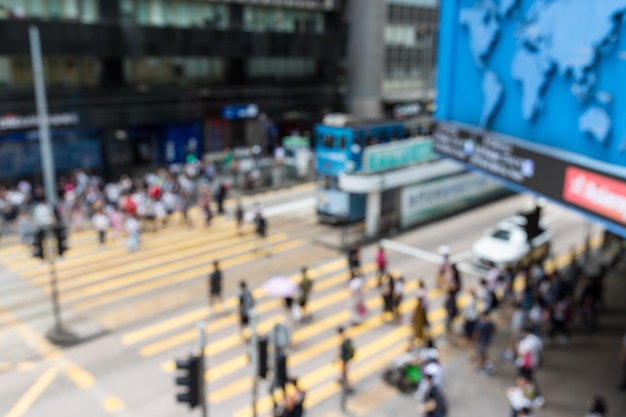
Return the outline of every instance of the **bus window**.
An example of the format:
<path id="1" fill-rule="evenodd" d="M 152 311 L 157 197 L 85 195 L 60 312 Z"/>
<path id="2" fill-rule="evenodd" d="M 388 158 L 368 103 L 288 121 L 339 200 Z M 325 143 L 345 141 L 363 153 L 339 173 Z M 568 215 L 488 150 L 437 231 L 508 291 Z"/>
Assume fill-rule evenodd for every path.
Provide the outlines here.
<path id="1" fill-rule="evenodd" d="M 341 136 L 340 139 L 340 149 L 342 149 L 342 150 L 346 148 L 346 138 L 345 136 Z"/>
<path id="2" fill-rule="evenodd" d="M 406 137 L 407 139 L 412 137 L 412 132 L 410 128 L 407 128 L 406 131 Z"/>
<path id="3" fill-rule="evenodd" d="M 333 135 L 327 134 L 325 135 L 324 136 L 324 146 L 327 147 L 331 148 L 334 147 Z"/>
<path id="4" fill-rule="evenodd" d="M 324 188 L 328 190 L 329 189 L 331 188 L 331 181 L 330 177 L 326 176 L 325 178 L 324 176 Z"/>
<path id="5" fill-rule="evenodd" d="M 365 144 L 366 147 L 374 144 L 374 140 L 372 135 L 370 134 L 369 133 L 366 137 Z"/>

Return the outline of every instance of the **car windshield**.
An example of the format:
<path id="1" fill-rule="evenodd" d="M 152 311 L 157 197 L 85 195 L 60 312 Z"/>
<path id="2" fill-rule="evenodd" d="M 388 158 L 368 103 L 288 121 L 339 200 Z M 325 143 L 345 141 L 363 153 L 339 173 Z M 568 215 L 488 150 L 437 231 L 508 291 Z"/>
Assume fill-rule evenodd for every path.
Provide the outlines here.
<path id="1" fill-rule="evenodd" d="M 509 241 L 511 236 L 511 232 L 510 231 L 499 229 L 501 230 L 496 230 L 496 231 L 492 233 L 492 237 L 497 239 L 505 241 Z"/>

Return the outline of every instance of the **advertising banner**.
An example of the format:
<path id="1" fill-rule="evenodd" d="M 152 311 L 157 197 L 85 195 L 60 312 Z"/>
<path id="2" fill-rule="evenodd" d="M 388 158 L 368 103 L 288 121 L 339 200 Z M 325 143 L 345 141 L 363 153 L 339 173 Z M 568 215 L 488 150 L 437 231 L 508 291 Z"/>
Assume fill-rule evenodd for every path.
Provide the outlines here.
<path id="1" fill-rule="evenodd" d="M 498 183 L 483 176 L 471 173 L 462 174 L 404 188 L 401 193 L 401 205 L 400 224 L 403 228 L 462 209 L 462 208 L 503 190 L 502 186 Z"/>
<path id="2" fill-rule="evenodd" d="M 446 123 L 438 125 L 433 138 L 435 151 L 499 178 L 518 191 L 528 190 L 535 191 L 547 197 L 589 214 L 617 233 L 626 235 L 626 182 L 623 178 L 579 164 L 574 161 L 561 158 L 556 154 L 532 150 L 496 134 Z"/>

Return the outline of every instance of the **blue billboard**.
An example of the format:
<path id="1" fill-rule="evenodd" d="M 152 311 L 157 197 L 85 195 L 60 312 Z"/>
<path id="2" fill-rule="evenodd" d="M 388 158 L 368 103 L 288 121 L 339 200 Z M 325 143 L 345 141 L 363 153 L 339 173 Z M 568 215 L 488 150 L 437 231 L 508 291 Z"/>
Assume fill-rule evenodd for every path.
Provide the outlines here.
<path id="1" fill-rule="evenodd" d="M 438 84 L 437 119 L 459 122 L 576 153 L 611 164 L 626 165 L 626 104 L 626 84 L 621 80 L 626 71 L 626 24 L 624 20 L 626 0 L 452 0 L 441 2 L 441 17 Z"/>
<path id="2" fill-rule="evenodd" d="M 626 117 L 626 83 L 622 80 L 626 70 L 626 0 L 451 0 L 440 2 L 440 25 L 436 117 L 438 125 L 433 138 L 436 151 L 496 177 L 515 189 L 535 191 L 589 215 L 620 234 L 626 235 Z"/>

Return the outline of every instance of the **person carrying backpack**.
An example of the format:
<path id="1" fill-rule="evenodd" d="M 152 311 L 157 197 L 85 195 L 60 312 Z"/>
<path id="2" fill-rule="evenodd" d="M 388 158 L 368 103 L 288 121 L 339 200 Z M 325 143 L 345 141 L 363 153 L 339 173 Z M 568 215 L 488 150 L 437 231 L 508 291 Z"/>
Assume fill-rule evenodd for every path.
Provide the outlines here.
<path id="1" fill-rule="evenodd" d="M 352 388 L 349 383 L 348 374 L 348 365 L 350 361 L 354 359 L 355 353 L 355 348 L 352 340 L 345 335 L 344 327 L 339 327 L 337 332 L 341 339 L 341 342 L 339 351 L 338 358 L 341 363 L 341 378 L 339 382 L 343 385 L 347 393 L 350 394 L 354 392 Z"/>
<path id="2" fill-rule="evenodd" d="M 248 325 L 251 312 L 254 308 L 254 300 L 252 295 L 250 291 L 247 287 L 247 283 L 245 281 L 241 281 L 240 284 L 239 305 L 240 327 L 240 331 L 243 338 L 243 333 L 245 329 Z"/>
<path id="3" fill-rule="evenodd" d="M 423 413 L 424 417 L 447 417 L 447 402 L 440 389 L 440 388 L 433 383 L 433 376 L 427 373 L 423 376 L 428 388 L 424 396 Z"/>

